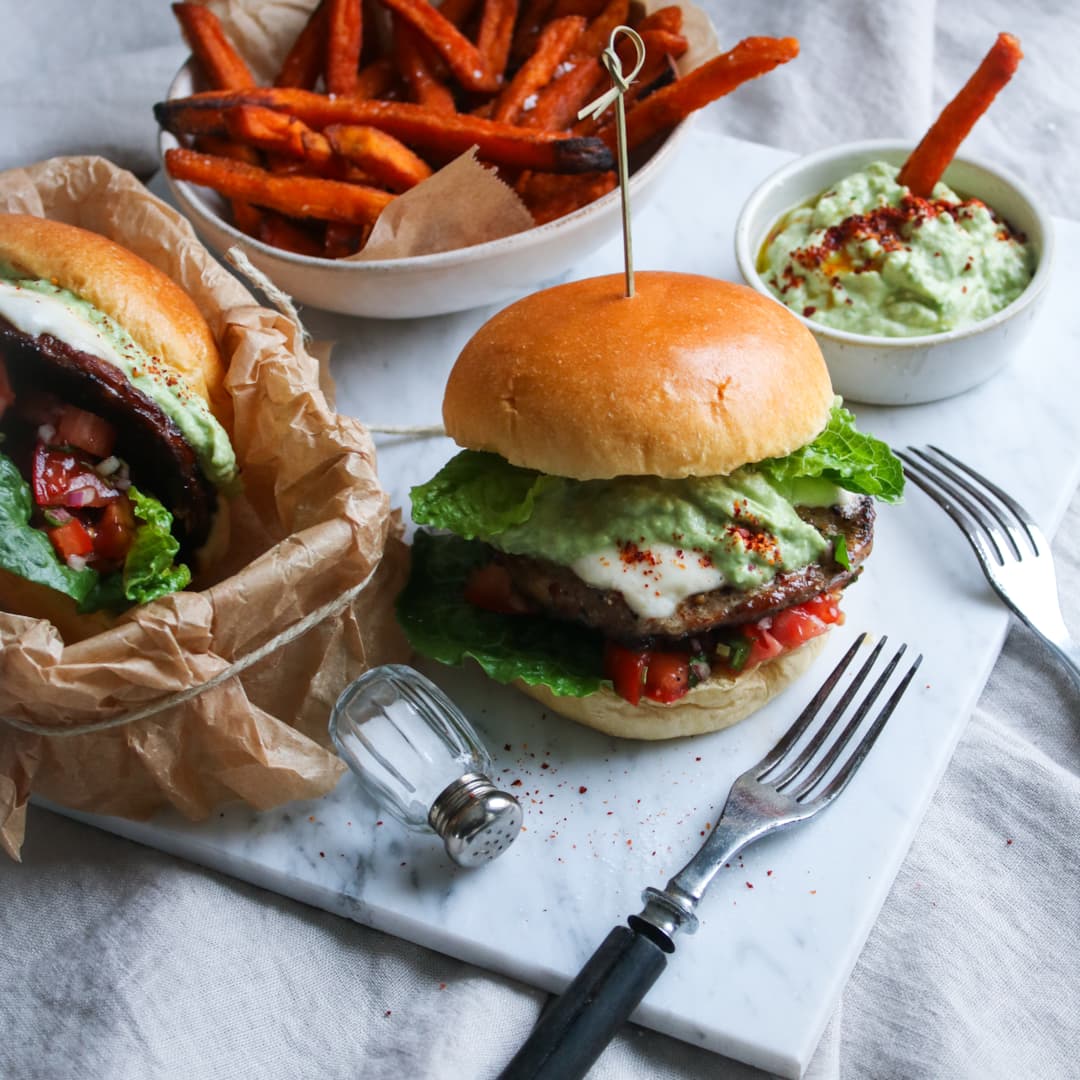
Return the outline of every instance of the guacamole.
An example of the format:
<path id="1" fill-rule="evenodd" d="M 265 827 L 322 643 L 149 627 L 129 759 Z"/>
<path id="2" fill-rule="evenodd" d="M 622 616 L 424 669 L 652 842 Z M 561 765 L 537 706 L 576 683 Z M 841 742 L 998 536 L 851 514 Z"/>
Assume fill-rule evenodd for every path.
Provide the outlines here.
<path id="1" fill-rule="evenodd" d="M 814 200 L 789 212 L 773 229 L 760 252 L 758 270 L 774 294 L 789 308 L 816 322 L 839 330 L 889 337 L 921 336 L 971 326 L 1007 306 L 1021 294 L 1033 276 L 1036 256 L 1028 244 L 980 200 L 962 198 L 940 182 L 929 200 L 915 196 L 895 179 L 899 169 L 883 162 L 876 162 L 838 182 Z"/>
<path id="2" fill-rule="evenodd" d="M 168 418 L 174 422 L 194 451 L 204 474 L 216 488 L 228 491 L 235 486 L 238 475 L 236 458 L 227 433 L 211 412 L 205 400 L 182 382 L 173 372 L 151 357 L 110 317 L 76 294 L 44 280 L 20 279 L 0 266 L 0 314 L 19 330 L 33 337 L 49 334 L 79 350 L 91 354 L 120 368 L 137 388 L 155 403 Z"/>

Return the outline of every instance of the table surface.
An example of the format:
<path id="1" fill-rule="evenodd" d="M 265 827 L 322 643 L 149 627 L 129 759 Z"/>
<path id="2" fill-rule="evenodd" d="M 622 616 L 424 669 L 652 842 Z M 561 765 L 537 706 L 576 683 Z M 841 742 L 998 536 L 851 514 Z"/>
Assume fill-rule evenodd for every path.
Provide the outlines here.
<path id="1" fill-rule="evenodd" d="M 85 1076 L 409 1076 L 478 1075 L 477 1062 L 504 1062 L 537 1016 L 543 993 L 36 811 L 22 867 L 0 866 L 0 969 L 13 973 L 0 1002 L 7 1038 L 0 1050 L 0 1075 L 66 1076 L 76 1055 Z M 1080 1007 L 1075 977 L 1078 861 L 1074 826 L 1080 815 L 1080 729 L 1070 687 L 1021 627 L 1014 629 L 810 1067 L 813 1076 L 1068 1076 L 1077 1071 L 1067 1049 Z M 997 28 L 1017 31 L 1028 55 L 1019 77 L 972 135 L 970 150 L 1002 161 L 1047 196 L 1055 212 L 1071 214 L 1080 132 L 1069 43 L 1076 41 L 1077 13 L 1049 0 L 1018 9 L 999 0 L 980 5 L 834 0 L 825 19 L 820 8 L 788 3 L 736 10 L 708 2 L 725 41 L 750 32 L 797 33 L 804 46 L 800 62 L 711 109 L 701 124 L 794 149 L 813 149 L 837 140 L 895 133 L 915 136 L 972 67 Z M 149 109 L 183 56 L 165 4 L 104 2 L 77 20 L 62 0 L 40 0 L 11 12 L 3 34 L 0 163 L 13 165 L 61 152 L 99 151 L 149 172 L 153 165 L 153 129 Z M 629 1029 L 597 1064 L 595 1077 L 743 1076 L 748 1070 L 664 1037 Z M 1055 543 L 1067 619 L 1080 626 L 1080 513 L 1074 502 Z M 974 449 L 1005 436 L 1020 446 L 1038 441 L 1040 430 L 1019 400 L 1011 423 L 975 433 Z"/>

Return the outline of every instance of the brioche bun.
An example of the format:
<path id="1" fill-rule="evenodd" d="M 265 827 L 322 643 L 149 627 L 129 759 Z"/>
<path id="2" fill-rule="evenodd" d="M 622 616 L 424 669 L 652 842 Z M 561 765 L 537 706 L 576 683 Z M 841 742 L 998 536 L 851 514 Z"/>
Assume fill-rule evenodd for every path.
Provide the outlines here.
<path id="1" fill-rule="evenodd" d="M 744 464 L 790 453 L 814 439 L 826 425 L 834 396 L 824 359 L 811 332 L 784 306 L 740 285 L 702 276 L 667 272 L 639 272 L 634 297 L 625 297 L 623 275 L 611 275 L 560 285 L 526 297 L 493 316 L 465 346 L 450 375 L 442 408 L 447 433 L 463 448 L 495 452 L 514 464 L 581 481 L 622 475 L 652 475 L 669 478 L 728 474 Z"/>
<path id="2" fill-rule="evenodd" d="M 751 715 L 807 671 L 825 646 L 827 635 L 820 635 L 790 652 L 760 664 L 736 677 L 715 675 L 671 704 L 663 704 L 644 697 L 634 706 L 606 687 L 587 697 L 556 695 L 545 684 L 528 685 L 518 680 L 514 685 L 556 713 L 612 736 L 644 740 L 660 740 L 709 733 L 729 727 Z"/>
<path id="3" fill-rule="evenodd" d="M 47 280 L 83 298 L 114 319 L 151 356 L 172 367 L 190 388 L 207 400 L 217 419 L 227 421 L 228 399 L 223 387 L 225 366 L 207 322 L 190 296 L 163 272 L 125 248 L 96 233 L 74 226 L 30 215 L 3 214 L 0 218 L 0 263 L 28 277 Z"/>

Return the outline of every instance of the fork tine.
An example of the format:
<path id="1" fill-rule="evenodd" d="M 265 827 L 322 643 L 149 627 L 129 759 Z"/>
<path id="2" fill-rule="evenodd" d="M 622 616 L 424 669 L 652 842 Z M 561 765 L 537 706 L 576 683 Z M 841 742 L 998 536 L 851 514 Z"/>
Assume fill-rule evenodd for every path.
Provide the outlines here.
<path id="1" fill-rule="evenodd" d="M 833 670 L 823 683 L 816 694 L 773 748 L 754 768 L 755 778 L 759 780 L 776 766 L 804 732 L 826 699 L 838 682 L 861 646 L 869 635 L 864 631 L 852 644 Z"/>
<path id="2" fill-rule="evenodd" d="M 782 790 L 797 777 L 820 749 L 846 711 L 853 698 L 867 678 L 887 641 L 887 637 L 883 636 L 836 703 L 825 721 L 819 727 L 795 760 L 786 768 L 782 774 L 767 781 L 778 790 Z"/>
<path id="3" fill-rule="evenodd" d="M 797 790 L 789 794 L 798 801 L 802 799 L 814 788 L 833 766 L 861 724 L 867 713 L 882 691 L 906 650 L 906 644 L 902 644 L 899 648 L 855 711 L 847 725 L 808 777 L 801 782 Z M 880 647 L 871 658 L 871 662 L 875 661 L 880 651 Z M 852 695 L 844 703 L 845 708 Z M 885 645 L 884 637 L 880 645 Z"/>
<path id="4" fill-rule="evenodd" d="M 939 447 L 929 444 L 927 448 L 949 461 L 991 492 L 1030 530 L 1039 530 L 1038 524 L 1025 509 L 1011 496 L 986 477 Z"/>
<path id="5" fill-rule="evenodd" d="M 976 481 L 969 480 L 946 464 L 934 460 L 925 450 L 933 451 L 950 461 L 956 461 L 931 445 L 922 450 L 913 451 L 923 460 L 930 463 L 944 475 L 975 499 L 977 505 L 985 509 L 1007 533 L 1011 544 L 1013 556 L 1017 559 L 1023 558 L 1024 540 L 1037 555 L 1037 549 L 1026 521 L 1011 512 L 1009 507 L 993 500 L 989 488 L 975 485 L 982 482 L 979 474 L 960 463 L 960 468 Z"/>
<path id="6" fill-rule="evenodd" d="M 897 705 L 907 690 L 923 659 L 921 653 L 915 660 L 881 710 L 870 728 L 835 777 L 814 801 L 824 804 L 831 801 L 842 792 L 871 749 Z"/>
<path id="7" fill-rule="evenodd" d="M 904 451 L 896 450 L 896 454 L 904 463 L 906 475 L 915 483 L 954 520 L 981 560 L 1003 565 L 1005 560 L 999 548 L 993 541 L 993 535 L 980 520 L 971 504 L 944 480 L 930 471 L 911 455 Z"/>

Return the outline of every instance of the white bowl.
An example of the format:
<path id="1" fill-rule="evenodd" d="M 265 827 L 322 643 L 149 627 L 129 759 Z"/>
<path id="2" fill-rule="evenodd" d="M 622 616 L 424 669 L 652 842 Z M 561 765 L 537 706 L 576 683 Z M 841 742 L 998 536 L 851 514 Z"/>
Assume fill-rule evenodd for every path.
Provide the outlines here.
<path id="1" fill-rule="evenodd" d="M 237 245 L 275 285 L 303 304 L 348 315 L 393 319 L 438 315 L 511 300 L 556 280 L 621 230 L 621 197 L 617 189 L 577 211 L 549 223 L 510 236 L 461 249 L 429 255 L 364 262 L 333 260 L 295 254 L 267 245 L 237 230 L 225 217 L 225 200 L 211 189 L 174 179 L 164 172 L 179 209 L 188 216 L 206 243 L 220 255 Z M 630 180 L 631 204 L 635 213 L 642 208 L 673 159 L 690 119 L 678 126 L 633 173 Z M 169 98 L 184 97 L 195 90 L 190 60 L 177 74 L 168 91 Z M 159 153 L 180 144 L 170 133 L 160 133 Z"/>
<path id="2" fill-rule="evenodd" d="M 969 327 L 931 335 L 901 338 L 852 333 L 824 326 L 795 312 L 819 341 L 836 391 L 851 401 L 884 405 L 917 404 L 951 397 L 986 381 L 1016 355 L 1032 324 L 1050 275 L 1053 253 L 1052 219 L 1023 185 L 997 170 L 960 157 L 947 168 L 943 180 L 962 196 L 979 198 L 1026 236 L 1037 257 L 1036 273 L 1024 292 L 1006 308 Z M 907 158 L 912 145 L 895 140 L 875 140 L 842 145 L 800 158 L 771 175 L 749 197 L 738 219 L 735 236 L 736 258 L 745 281 L 762 294 L 780 303 L 756 270 L 757 257 L 771 229 L 784 214 L 822 192 L 840 179 L 879 159 L 898 166 Z"/>

